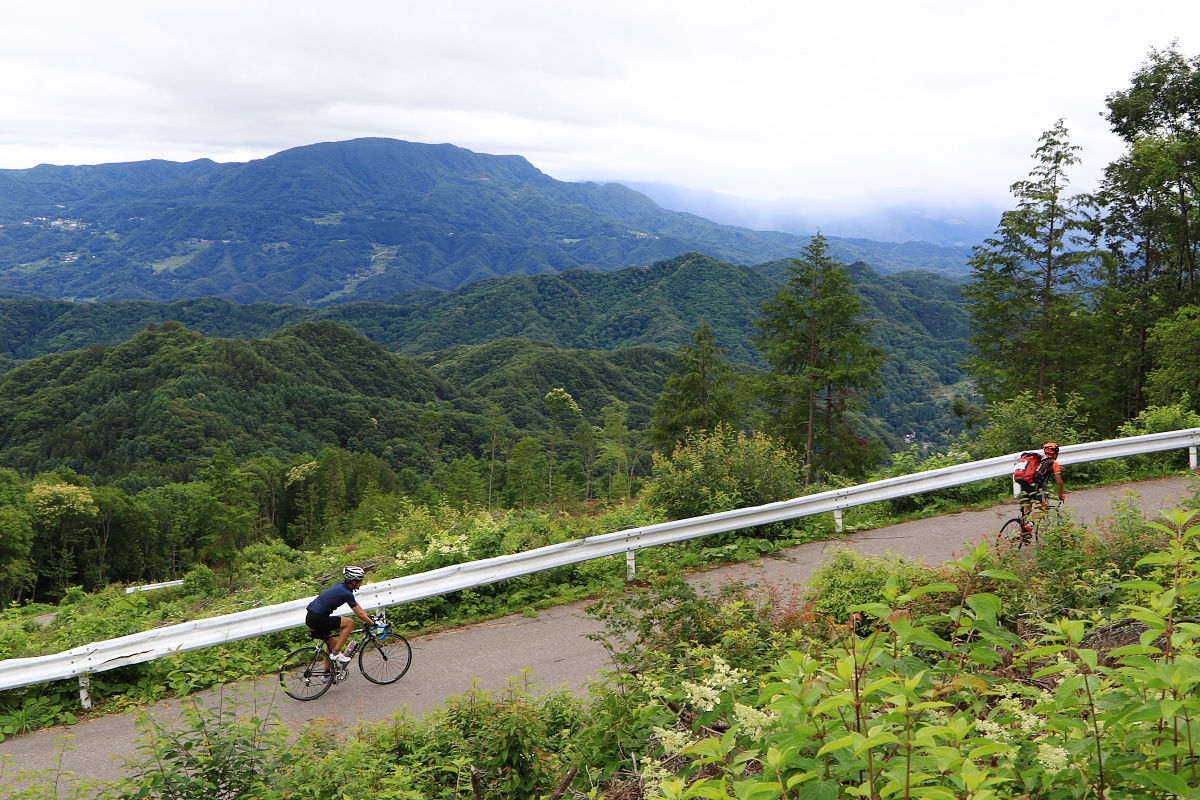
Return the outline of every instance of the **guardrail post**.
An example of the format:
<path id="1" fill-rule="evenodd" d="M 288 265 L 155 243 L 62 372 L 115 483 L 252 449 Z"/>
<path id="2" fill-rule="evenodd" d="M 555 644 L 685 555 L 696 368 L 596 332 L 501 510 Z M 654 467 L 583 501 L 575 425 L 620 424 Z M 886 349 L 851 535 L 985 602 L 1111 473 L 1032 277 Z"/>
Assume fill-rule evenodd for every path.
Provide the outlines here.
<path id="1" fill-rule="evenodd" d="M 1198 467 L 1197 446 L 1189 446 L 1189 465 L 1192 470 L 1196 470 Z"/>
<path id="2" fill-rule="evenodd" d="M 92 706 L 91 698 L 88 692 L 88 688 L 90 684 L 90 674 L 85 672 L 79 675 L 79 693 L 81 706 L 83 710 L 90 710 Z"/>
<path id="3" fill-rule="evenodd" d="M 626 582 L 632 582 L 635 578 L 636 571 L 635 568 L 635 550 L 632 549 L 627 550 L 625 555 L 626 565 Z"/>
<path id="4" fill-rule="evenodd" d="M 843 513 L 841 509 L 835 509 L 833 513 L 834 517 L 835 531 L 840 534 L 843 530 Z"/>

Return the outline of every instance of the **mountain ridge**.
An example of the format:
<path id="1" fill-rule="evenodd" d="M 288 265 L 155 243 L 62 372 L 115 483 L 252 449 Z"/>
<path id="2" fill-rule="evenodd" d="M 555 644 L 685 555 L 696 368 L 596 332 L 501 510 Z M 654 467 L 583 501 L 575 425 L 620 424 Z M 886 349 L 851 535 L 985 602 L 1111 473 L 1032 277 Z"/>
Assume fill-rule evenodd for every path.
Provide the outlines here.
<path id="1" fill-rule="evenodd" d="M 717 224 L 691 213 L 668 211 L 644 195 L 620 184 L 568 183 L 546 176 L 521 156 L 492 156 L 448 144 L 430 145 L 376 138 L 305 145 L 246 163 L 148 161 L 109 165 L 0 171 L 0 259 L 0 295 L 89 301 L 142 300 L 168 301 L 210 295 L 245 304 L 263 301 L 317 307 L 356 301 L 385 301 L 412 292 L 455 289 L 484 278 L 580 269 L 603 271 L 647 265 L 694 250 L 734 264 L 757 264 L 798 254 L 808 237 Z M 955 276 L 965 275 L 965 249 L 831 239 L 831 251 L 848 261 L 863 260 L 881 273 L 920 268 Z"/>
<path id="2" fill-rule="evenodd" d="M 499 340 L 538 342 L 551 349 L 613 354 L 634 348 L 652 348 L 668 356 L 689 342 L 701 319 L 708 322 L 729 359 L 748 371 L 763 367 L 754 343 L 754 320 L 762 304 L 782 287 L 788 260 L 751 267 L 724 263 L 693 252 L 652 265 L 601 273 L 576 269 L 553 274 L 493 278 L 403 305 L 357 302 L 315 309 L 262 303 L 242 305 L 216 298 L 186 299 L 167 304 L 142 301 L 78 304 L 55 301 L 0 300 L 0 366 L 60 351 L 120 344 L 148 326 L 174 321 L 209 337 L 259 339 L 303 323 L 331 322 L 350 328 L 395 354 L 419 359 L 431 367 L 452 350 L 460 360 L 463 348 L 486 348 L 493 354 L 502 350 L 490 345 Z M 933 273 L 909 272 L 881 276 L 862 263 L 851 265 L 852 278 L 864 302 L 864 313 L 878 326 L 877 338 L 889 354 L 882 376 L 886 392 L 872 403 L 872 412 L 897 433 L 933 436 L 941 427 L 955 433 L 962 425 L 947 410 L 953 394 L 965 392 L 960 362 L 967 348 L 967 314 L 956 282 Z M 538 366 L 532 362 L 522 368 L 538 386 Z M 645 391 L 658 391 L 656 382 Z"/>

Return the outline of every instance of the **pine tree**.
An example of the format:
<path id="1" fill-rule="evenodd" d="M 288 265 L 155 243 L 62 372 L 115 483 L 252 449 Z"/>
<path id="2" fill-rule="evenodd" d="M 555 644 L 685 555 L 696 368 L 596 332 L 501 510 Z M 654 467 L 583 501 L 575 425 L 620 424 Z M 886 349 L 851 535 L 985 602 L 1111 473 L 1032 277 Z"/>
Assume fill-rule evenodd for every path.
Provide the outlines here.
<path id="1" fill-rule="evenodd" d="M 710 324 L 702 320 L 688 344 L 680 347 L 677 353 L 675 371 L 667 380 L 652 412 L 650 435 L 655 447 L 668 453 L 687 436 L 688 431 L 708 432 L 723 424 L 735 427 L 741 415 L 737 394 L 738 374 L 723 358 L 727 351 L 717 346 Z"/>
<path id="2" fill-rule="evenodd" d="M 1085 265 L 1093 258 L 1092 252 L 1082 247 L 1085 221 L 1079 210 L 1083 199 L 1067 197 L 1068 169 L 1078 163 L 1077 148 L 1069 143 L 1067 130 L 1060 118 L 1054 128 L 1042 134 L 1033 157 L 1036 163 L 1028 178 L 1010 186 L 1018 207 L 1003 214 L 995 235 L 976 247 L 971 261 L 972 281 L 962 292 L 970 302 L 974 354 L 966 364 L 978 381 L 980 392 L 988 402 L 1007 399 L 1026 389 L 1038 396 L 1059 394 L 1081 362 L 1070 332 L 1082 305 L 1076 290 Z"/>
<path id="3" fill-rule="evenodd" d="M 872 326 L 863 316 L 861 301 L 850 280 L 848 267 L 828 253 L 828 241 L 818 233 L 805 248 L 803 258 L 793 259 L 784 288 L 762 306 L 762 314 L 754 323 L 760 328 L 755 340 L 771 370 L 764 378 L 764 401 L 770 412 L 766 426 L 805 456 L 805 482 L 811 485 L 816 470 L 849 471 L 862 468 L 870 458 L 872 449 L 854 429 L 850 417 L 877 383 L 883 355 L 870 341 Z"/>

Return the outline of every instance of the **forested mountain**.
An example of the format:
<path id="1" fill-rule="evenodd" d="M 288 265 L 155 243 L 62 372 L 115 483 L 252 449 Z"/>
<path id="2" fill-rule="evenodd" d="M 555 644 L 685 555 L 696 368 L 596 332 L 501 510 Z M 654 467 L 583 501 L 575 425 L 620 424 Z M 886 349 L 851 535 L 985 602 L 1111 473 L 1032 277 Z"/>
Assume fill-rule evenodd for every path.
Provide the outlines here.
<path id="1" fill-rule="evenodd" d="M 330 320 L 354 328 L 389 350 L 412 355 L 504 338 L 525 338 L 573 349 L 613 350 L 638 344 L 674 349 L 687 342 L 699 319 L 708 321 L 733 362 L 760 364 L 751 340 L 761 303 L 780 289 L 789 260 L 781 260 L 750 268 L 729 264 L 694 252 L 648 266 L 601 273 L 576 269 L 554 274 L 488 279 L 451 292 L 420 293 L 399 304 L 351 303 L 317 309 L 263 303 L 242 305 L 211 297 L 163 303 L 136 301 L 101 303 L 0 299 L 0 357 L 17 360 L 99 344 L 117 344 L 130 338 L 149 324 L 174 320 L 209 337 L 256 339 L 303 321 Z M 951 368 L 964 354 L 966 317 L 957 282 L 935 274 L 910 272 L 882 276 L 860 262 L 851 268 L 855 283 L 867 305 L 868 315 L 890 331 L 885 338 L 910 358 L 926 361 L 931 350 L 938 350 L 938 369 Z"/>
<path id="2" fill-rule="evenodd" d="M 261 455 L 283 460 L 333 447 L 383 458 L 397 473 L 407 468 L 429 475 L 437 460 L 477 453 L 500 415 L 508 414 L 503 433 L 511 439 L 543 432 L 549 425 L 541 399 L 551 387 L 575 386 L 585 413 L 597 419 L 603 406 L 618 400 L 628 405 L 631 422 L 642 425 L 672 362 L 668 351 L 632 347 L 616 353 L 575 352 L 513 339 L 428 357 L 428 366 L 389 352 L 347 328 L 325 321 L 302 323 L 264 338 L 246 341 L 205 337 L 177 323 L 150 326 L 127 342 L 40 357 L 0 375 L 0 464 L 31 474 L 62 467 L 131 487 L 191 479 L 224 444 L 240 459 Z"/>
<path id="3" fill-rule="evenodd" d="M 694 250 L 731 263 L 752 264 L 795 255 L 806 238 L 719 225 L 690 214 L 666 211 L 641 194 L 618 184 L 566 183 L 547 177 L 521 157 L 478 154 L 450 145 L 423 145 L 384 138 L 303 146 L 247 163 L 219 164 L 205 160 L 181 164 L 158 161 L 0 171 L 0 294 L 75 300 L 168 300 L 212 295 L 241 303 L 266 302 L 318 306 L 361 300 L 388 301 L 402 293 L 427 289 L 451 290 L 485 278 L 515 274 L 554 273 L 574 268 L 602 271 L 645 265 Z M 914 268 L 964 275 L 968 250 L 919 244 L 880 244 L 862 240 L 831 240 L 833 251 L 848 262 L 861 259 L 881 273 Z"/>
<path id="4" fill-rule="evenodd" d="M 240 409 L 236 391 L 273 392 L 272 385 L 314 385 L 319 395 L 364 407 L 380 402 L 435 403 L 441 412 L 468 414 L 469 420 L 444 420 L 452 450 L 478 453 L 487 414 L 505 414 L 521 431 L 543 433 L 548 421 L 541 399 L 550 388 L 565 387 L 596 425 L 603 407 L 617 399 L 629 405 L 630 424 L 644 425 L 680 346 L 686 343 L 701 319 L 708 322 L 731 361 L 747 371 L 762 367 L 751 339 L 761 304 L 778 290 L 787 261 L 752 269 L 689 254 L 650 266 L 603 273 L 575 270 L 555 274 L 491 279 L 404 305 L 357 303 L 317 309 L 261 304 L 245 306 L 209 297 L 166 304 L 138 301 L 79 304 L 56 301 L 0 300 L 0 340 L 12 360 L 52 355 L 0 377 L 8 427 L 0 448 L 18 448 L 5 462 L 25 469 L 59 463 L 100 468 L 85 451 L 91 424 L 107 429 L 105 441 L 120 442 L 154 434 L 153 423 L 174 431 L 173 423 L 135 413 L 118 429 L 128 401 L 145 401 L 145 388 L 130 396 L 124 382 L 145 380 L 124 374 L 132 343 L 189 341 L 171 320 L 204 337 L 186 350 L 188 368 L 158 388 L 189 413 L 197 396 L 209 431 L 240 440 L 243 452 L 257 452 L 250 440 L 263 430 L 262 449 L 279 454 L 333 444 L 345 446 L 349 436 L 331 428 L 327 436 L 300 438 L 292 431 L 275 436 L 260 416 L 265 407 L 277 418 L 314 422 L 323 416 L 289 409 L 285 399 L 245 400 L 259 410 Z M 886 358 L 880 395 L 869 409 L 881 434 L 896 445 L 905 434 L 940 442 L 960 428 L 948 405 L 963 377 L 958 365 L 966 348 L 966 313 L 954 281 L 927 272 L 880 275 L 860 264 L 851 271 Z M 398 366 L 378 359 L 397 357 L 382 350 L 417 358 L 404 368 L 424 375 L 404 383 L 439 387 L 416 396 L 394 397 L 400 387 L 346 378 L 344 372 L 395 376 Z M 89 413 L 61 391 L 83 374 L 106 390 L 81 386 L 71 390 L 99 406 Z M 231 358 L 255 376 L 265 363 L 271 369 L 251 386 L 226 371 Z M 104 470 L 120 475 L 142 456 L 114 453 Z M 383 349 L 350 348 L 343 340 L 351 327 Z M 150 363 L 134 368 L 138 377 L 162 372 Z M 411 426 L 383 436 L 384 441 L 413 434 Z M 208 404 L 220 396 L 232 405 L 215 412 Z M 303 358 L 331 370 L 302 368 Z M 68 458 L 62 446 L 84 448 Z M 283 342 L 287 357 L 273 355 Z M 183 364 L 178 353 L 165 363 Z M 415 465 L 399 456 L 397 466 Z"/>

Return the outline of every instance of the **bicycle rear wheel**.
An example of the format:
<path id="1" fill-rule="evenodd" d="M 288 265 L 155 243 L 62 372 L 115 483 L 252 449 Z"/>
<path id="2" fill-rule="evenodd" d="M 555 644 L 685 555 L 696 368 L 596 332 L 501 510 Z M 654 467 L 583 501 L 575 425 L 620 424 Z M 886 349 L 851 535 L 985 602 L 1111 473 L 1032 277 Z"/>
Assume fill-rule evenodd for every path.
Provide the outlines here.
<path id="1" fill-rule="evenodd" d="M 312 647 L 305 647 L 294 651 L 288 655 L 279 671 L 279 682 L 286 694 L 297 700 L 304 701 L 316 699 L 326 692 L 333 683 L 334 667 L 327 654 L 318 651 Z"/>
<path id="2" fill-rule="evenodd" d="M 358 658 L 360 671 L 371 682 L 382 685 L 390 684 L 400 679 L 407 671 L 411 663 L 411 646 L 403 636 L 394 632 L 388 632 L 385 636 L 374 639 L 367 639 L 361 647 Z"/>
<path id="3" fill-rule="evenodd" d="M 1033 534 L 1028 532 L 1024 531 L 1022 520 L 1019 518 L 1012 518 L 1005 523 L 1001 528 L 999 534 L 999 541 L 1015 545 L 1019 549 L 1025 545 L 1030 544 L 1033 540 Z"/>

